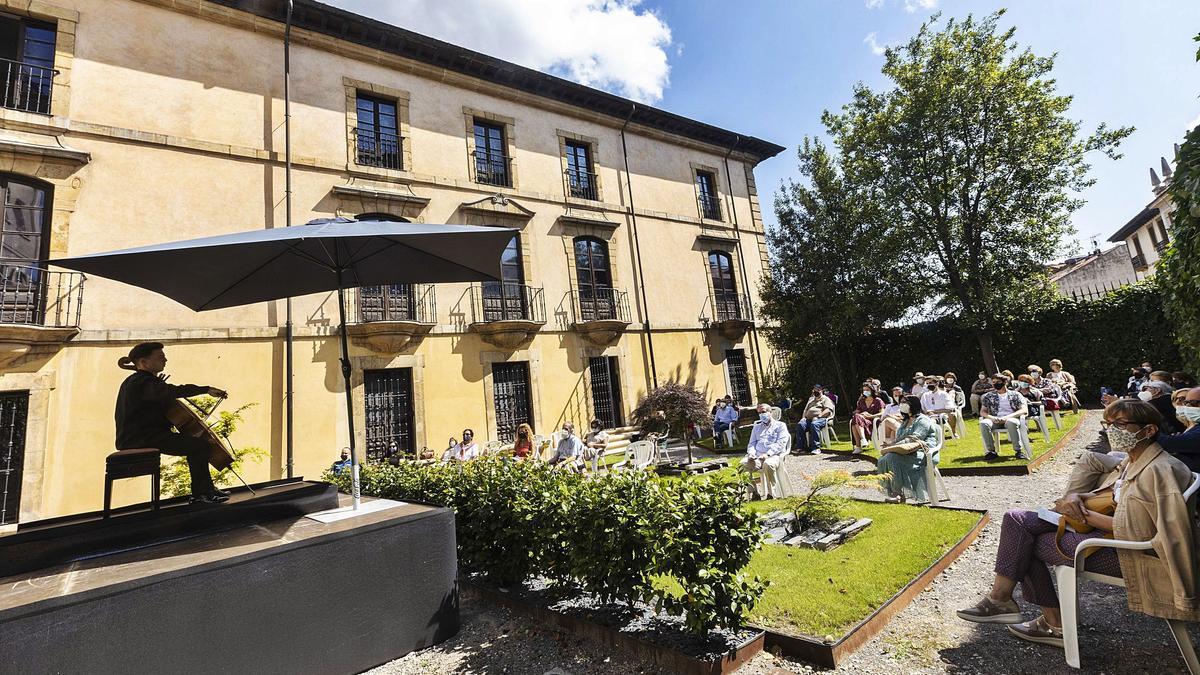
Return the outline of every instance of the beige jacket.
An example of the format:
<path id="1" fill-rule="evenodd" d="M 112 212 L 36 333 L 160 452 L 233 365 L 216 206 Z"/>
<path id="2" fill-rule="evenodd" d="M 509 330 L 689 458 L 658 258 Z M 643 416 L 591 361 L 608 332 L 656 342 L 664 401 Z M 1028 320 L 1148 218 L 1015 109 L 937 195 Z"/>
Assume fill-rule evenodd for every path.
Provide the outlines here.
<path id="1" fill-rule="evenodd" d="M 805 405 L 803 414 L 806 419 L 810 420 L 817 417 L 826 418 L 832 418 L 835 412 L 834 405 L 831 399 L 827 396 L 823 394 L 819 397 L 814 397 L 810 396 Z"/>
<path id="2" fill-rule="evenodd" d="M 1200 598 L 1197 593 L 1197 558 L 1195 550 L 1196 531 L 1182 496 L 1192 478 L 1190 470 L 1156 443 L 1145 450 L 1127 470 L 1114 517 L 1114 537 L 1119 540 L 1152 541 L 1154 552 L 1118 550 L 1121 572 L 1126 584 L 1129 610 L 1161 618 L 1200 622 Z M 1119 470 L 1108 474 L 1100 488 L 1111 486 L 1119 476 Z M 1127 458 L 1118 469 L 1128 463 Z"/>

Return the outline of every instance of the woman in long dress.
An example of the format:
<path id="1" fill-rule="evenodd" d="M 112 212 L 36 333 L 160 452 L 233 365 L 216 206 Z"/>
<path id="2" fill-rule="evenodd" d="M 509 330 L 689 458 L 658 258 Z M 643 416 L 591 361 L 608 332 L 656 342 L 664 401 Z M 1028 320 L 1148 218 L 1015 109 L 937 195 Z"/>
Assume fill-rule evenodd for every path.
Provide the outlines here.
<path id="1" fill-rule="evenodd" d="M 928 500 L 928 492 L 925 475 L 925 462 L 929 460 L 930 450 L 935 448 L 937 443 L 937 423 L 923 413 L 919 397 L 908 395 L 900 403 L 901 423 L 894 442 L 883 446 L 876 470 L 881 474 L 891 474 L 882 484 L 889 501 L 903 502 L 910 499 L 919 502 Z M 932 452 L 932 461 L 936 464 L 938 460 L 937 452 Z"/>

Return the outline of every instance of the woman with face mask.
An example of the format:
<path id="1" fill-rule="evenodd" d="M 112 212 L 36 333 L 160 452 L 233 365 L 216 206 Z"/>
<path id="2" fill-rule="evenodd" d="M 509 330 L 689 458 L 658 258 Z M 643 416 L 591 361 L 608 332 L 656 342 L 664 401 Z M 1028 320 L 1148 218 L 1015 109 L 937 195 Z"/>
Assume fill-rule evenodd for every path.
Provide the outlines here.
<path id="1" fill-rule="evenodd" d="M 1128 454 L 1114 468 L 1103 454 L 1085 458 L 1077 466 L 1066 495 L 1055 502 L 1053 511 L 1095 528 L 1098 532 L 1081 533 L 1065 532 L 1059 539 L 1057 523 L 1040 517 L 1036 511 L 1012 509 L 1003 518 L 992 590 L 974 606 L 956 612 L 961 619 L 977 623 L 1008 624 L 1010 633 L 1027 641 L 1063 647 L 1062 623 L 1051 568 L 1057 565 L 1073 565 L 1075 550 L 1082 541 L 1112 534 L 1118 540 L 1152 541 L 1154 556 L 1140 551 L 1099 548 L 1086 559 L 1086 570 L 1125 579 L 1129 609 L 1157 617 L 1185 621 L 1200 621 L 1192 519 L 1182 495 L 1193 478 L 1188 468 L 1163 450 L 1156 440 L 1162 416 L 1143 400 L 1123 399 L 1106 406 L 1104 420 L 1112 450 Z M 1019 583 L 1025 600 L 1041 607 L 1041 616 L 1023 623 L 1021 611 L 1012 594 Z M 1083 505 L 1101 493 L 1111 494 L 1116 506 L 1112 516 L 1089 510 Z M 1112 468 L 1108 471 L 1094 471 L 1095 467 Z"/>
<path id="2" fill-rule="evenodd" d="M 912 395 L 902 398 L 899 404 L 901 423 L 893 443 L 884 445 L 880 450 L 881 456 L 877 465 L 877 473 L 891 475 L 882 485 L 887 501 L 903 503 L 908 500 L 928 501 L 928 492 L 925 476 L 925 461 L 938 462 L 938 452 L 930 452 L 937 448 L 937 423 L 923 413 L 920 398 Z"/>
<path id="3" fill-rule="evenodd" d="M 861 394 L 857 402 L 855 412 L 851 420 L 851 431 L 853 454 L 859 454 L 863 452 L 863 447 L 867 440 L 871 438 L 874 428 L 875 420 L 883 415 L 884 404 L 874 384 L 869 380 L 862 383 Z"/>

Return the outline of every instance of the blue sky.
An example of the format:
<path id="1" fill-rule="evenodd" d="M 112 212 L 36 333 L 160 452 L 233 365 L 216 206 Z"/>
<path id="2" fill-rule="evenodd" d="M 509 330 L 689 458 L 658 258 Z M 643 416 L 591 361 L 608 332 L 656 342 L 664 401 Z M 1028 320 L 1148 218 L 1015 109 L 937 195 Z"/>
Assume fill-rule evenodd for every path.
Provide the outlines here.
<path id="1" fill-rule="evenodd" d="M 677 113 L 787 146 L 789 151 L 760 165 L 756 174 L 768 225 L 775 223 L 771 203 L 783 180 L 796 176 L 795 149 L 805 135 L 823 135 L 820 114 L 848 102 L 855 81 L 877 88 L 887 85 L 879 71 L 884 58 L 872 47 L 906 41 L 935 10 L 952 17 L 986 14 L 1007 7 L 1002 24 L 1017 26 L 1016 41 L 1042 55 L 1059 54 L 1055 74 L 1061 93 L 1075 96 L 1071 114 L 1090 132 L 1099 122 L 1137 128 L 1121 149 L 1125 156 L 1117 162 L 1097 154 L 1092 159 L 1095 186 L 1082 195 L 1088 202 L 1073 218 L 1082 251 L 1095 236 L 1101 244 L 1150 200 L 1149 168 L 1172 156 L 1173 146 L 1200 117 L 1200 67 L 1195 63 L 1196 44 L 1190 39 L 1200 31 L 1200 0 L 739 0 L 326 0 L 332 4 L 492 55 L 653 104 Z"/>
<path id="2" fill-rule="evenodd" d="M 907 12 L 903 0 L 887 0 L 878 8 L 869 8 L 864 0 L 834 0 L 791 2 L 675 0 L 648 3 L 672 31 L 673 47 L 669 52 L 670 82 L 658 104 L 669 110 L 787 146 L 789 151 L 759 166 L 756 176 L 761 193 L 775 192 L 783 179 L 796 176 L 795 148 L 804 135 L 823 135 L 820 113 L 848 102 L 855 81 L 882 88 L 887 82 L 879 72 L 883 59 L 863 40 L 874 32 L 878 44 L 900 43 L 910 37 L 933 12 L 915 5 Z M 1200 116 L 1200 66 L 1195 63 L 1196 44 L 1190 39 L 1200 31 L 1200 0 L 1094 0 L 1090 2 L 1060 0 L 1000 2 L 943 0 L 939 9 L 946 16 L 962 17 L 1009 8 L 1001 22 L 1017 27 L 1016 40 L 1042 55 L 1058 52 L 1055 73 L 1060 92 L 1075 96 L 1071 113 L 1089 130 L 1102 121 L 1114 126 L 1133 125 L 1138 130 L 1121 146 L 1125 157 L 1115 162 L 1097 154 L 1092 161 L 1096 185 L 1085 193 L 1086 204 L 1072 219 L 1084 250 L 1095 235 L 1101 244 L 1150 200 L 1149 167 L 1158 168 L 1161 155 L 1171 159 L 1174 145 Z"/>

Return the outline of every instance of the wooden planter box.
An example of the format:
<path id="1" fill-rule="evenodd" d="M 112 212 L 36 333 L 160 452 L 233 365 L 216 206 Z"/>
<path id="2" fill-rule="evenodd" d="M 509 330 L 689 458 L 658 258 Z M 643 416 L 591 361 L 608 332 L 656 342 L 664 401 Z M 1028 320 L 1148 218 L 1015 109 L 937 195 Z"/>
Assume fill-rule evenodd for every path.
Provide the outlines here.
<path id="1" fill-rule="evenodd" d="M 763 650 L 765 633 L 760 630 L 754 636 L 724 655 L 711 660 L 704 660 L 668 646 L 659 644 L 583 618 L 563 614 L 476 582 L 460 578 L 460 594 L 467 598 L 476 598 L 508 609 L 532 619 L 539 625 L 556 627 L 570 634 L 585 636 L 660 668 L 683 675 L 725 675 L 736 670 Z"/>
<path id="2" fill-rule="evenodd" d="M 989 521 L 986 511 L 973 509 L 953 509 L 968 511 L 979 514 L 979 521 L 955 546 L 868 616 L 835 641 L 827 642 L 819 637 L 791 633 L 770 629 L 764 629 L 766 634 L 765 647 L 770 650 L 777 648 L 785 655 L 827 668 L 836 668 L 839 662 L 858 649 L 880 632 L 893 617 L 903 609 L 972 544 Z M 923 508 L 950 508 L 927 506 Z"/>

